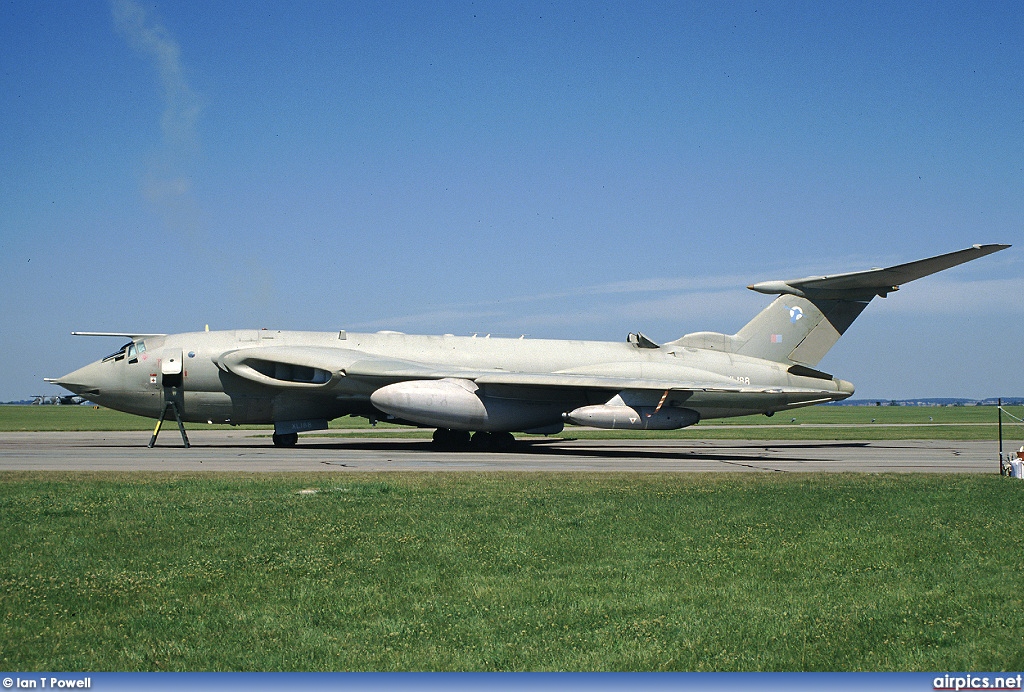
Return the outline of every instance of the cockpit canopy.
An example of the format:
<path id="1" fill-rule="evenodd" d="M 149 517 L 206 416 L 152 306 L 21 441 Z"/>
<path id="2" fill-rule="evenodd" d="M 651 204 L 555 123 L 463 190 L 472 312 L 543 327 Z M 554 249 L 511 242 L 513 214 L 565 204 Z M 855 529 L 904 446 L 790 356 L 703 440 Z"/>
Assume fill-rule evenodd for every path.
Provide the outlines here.
<path id="1" fill-rule="evenodd" d="M 146 351 L 146 346 L 144 341 L 141 340 L 137 342 L 133 341 L 124 345 L 116 352 L 104 358 L 102 362 L 115 361 L 127 358 L 129 362 L 134 362 L 138 356 Z"/>

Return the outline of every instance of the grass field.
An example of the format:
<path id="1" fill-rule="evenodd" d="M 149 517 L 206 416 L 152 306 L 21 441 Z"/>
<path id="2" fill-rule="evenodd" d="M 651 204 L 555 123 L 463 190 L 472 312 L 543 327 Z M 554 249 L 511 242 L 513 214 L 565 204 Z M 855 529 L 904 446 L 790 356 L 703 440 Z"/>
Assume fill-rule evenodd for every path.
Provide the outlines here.
<path id="1" fill-rule="evenodd" d="M 309 476 L 4 473 L 0 483 L 0 670 L 1021 670 L 1024 657 L 1024 485 L 994 476 L 812 476 L 488 474 Z"/>
<path id="2" fill-rule="evenodd" d="M 818 406 L 777 414 L 773 417 L 753 416 L 707 421 L 691 428 L 675 431 L 597 431 L 568 427 L 561 437 L 583 438 L 758 439 L 814 439 L 837 440 L 862 439 L 874 440 L 917 439 L 995 440 L 997 436 L 997 408 L 988 406 L 952 407 L 856 407 Z M 0 406 L 0 432 L 21 431 L 82 431 L 153 430 L 154 420 L 101 408 L 74 406 Z M 373 436 L 429 437 L 432 431 L 380 423 L 376 428 L 357 434 Z M 330 422 L 331 431 L 368 427 L 366 419 L 345 417 Z M 1004 418 L 1006 440 L 1024 440 L 1024 427 Z M 231 427 L 189 423 L 188 429 L 214 429 Z M 1024 406 L 1005 408 L 1019 418 L 1024 418 Z M 269 426 L 249 426 L 270 431 Z"/>
<path id="3" fill-rule="evenodd" d="M 132 431 L 153 430 L 155 419 L 124 413 L 101 407 L 87 406 L 0 406 L 0 432 L 37 431 Z M 331 429 L 341 429 L 370 426 L 365 418 L 343 417 L 330 422 Z M 188 429 L 256 429 L 271 430 L 273 426 L 245 426 L 215 425 L 188 423 Z M 382 430 L 411 430 L 406 426 L 399 426 L 380 422 L 377 427 Z M 171 427 L 176 426 L 172 417 L 170 423 Z"/>

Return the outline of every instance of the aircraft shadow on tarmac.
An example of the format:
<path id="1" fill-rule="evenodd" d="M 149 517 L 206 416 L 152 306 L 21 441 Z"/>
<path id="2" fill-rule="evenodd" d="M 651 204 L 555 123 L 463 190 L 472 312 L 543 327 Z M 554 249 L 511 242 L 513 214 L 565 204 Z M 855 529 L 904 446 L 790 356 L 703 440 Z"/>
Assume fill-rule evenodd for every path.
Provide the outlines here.
<path id="1" fill-rule="evenodd" d="M 488 454 L 499 458 L 506 455 L 530 455 L 560 457 L 584 457 L 614 459 L 649 459 L 738 462 L 765 461 L 822 461 L 821 457 L 800 456 L 797 450 L 804 449 L 820 450 L 862 448 L 868 446 L 867 442 L 800 442 L 780 444 L 761 444 L 746 442 L 731 444 L 725 449 L 714 447 L 686 447 L 685 443 L 670 447 L 664 446 L 632 445 L 637 440 L 624 440 L 622 446 L 588 445 L 585 441 L 560 439 L 530 440 L 517 440 L 513 446 L 504 450 L 479 449 L 471 446 L 455 449 L 440 449 L 428 440 L 365 439 L 318 442 L 306 439 L 295 450 L 399 452 L 458 455 L 469 454 Z M 250 444 L 211 445 L 211 447 L 253 449 L 262 446 Z M 292 450 L 282 449 L 281 453 L 285 456 Z M 568 442 L 579 443 L 572 446 L 562 446 Z M 793 450 L 794 454 L 786 454 L 786 450 Z"/>

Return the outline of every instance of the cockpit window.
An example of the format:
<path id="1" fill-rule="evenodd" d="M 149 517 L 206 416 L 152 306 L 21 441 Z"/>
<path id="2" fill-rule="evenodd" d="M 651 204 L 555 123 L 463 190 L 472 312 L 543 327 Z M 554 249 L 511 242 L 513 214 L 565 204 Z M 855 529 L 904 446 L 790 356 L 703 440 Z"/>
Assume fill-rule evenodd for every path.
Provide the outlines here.
<path id="1" fill-rule="evenodd" d="M 119 360 L 124 358 L 129 348 L 130 347 L 135 345 L 131 342 L 122 346 L 120 350 L 108 356 L 103 359 L 104 362 L 111 360 Z"/>
<path id="2" fill-rule="evenodd" d="M 136 342 L 137 352 L 140 355 L 146 351 L 145 341 L 138 341 L 140 342 Z"/>
<path id="3" fill-rule="evenodd" d="M 128 359 L 131 360 L 135 358 L 137 354 L 137 346 L 133 343 L 128 346 L 127 355 L 126 353 Z"/>

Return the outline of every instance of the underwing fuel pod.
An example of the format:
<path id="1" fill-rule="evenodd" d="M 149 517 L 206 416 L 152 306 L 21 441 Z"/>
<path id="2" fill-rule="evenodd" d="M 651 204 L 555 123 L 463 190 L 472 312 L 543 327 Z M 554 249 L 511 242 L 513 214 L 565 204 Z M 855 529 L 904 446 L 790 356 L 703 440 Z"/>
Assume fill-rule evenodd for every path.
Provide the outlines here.
<path id="1" fill-rule="evenodd" d="M 846 399 L 855 392 L 852 384 L 817 369 L 818 363 L 873 299 L 891 294 L 901 285 L 1010 247 L 991 243 L 888 268 L 752 284 L 752 290 L 778 297 L 734 335 L 698 331 L 662 345 L 634 332 L 623 343 L 414 335 L 398 333 L 302 332 L 261 330 L 206 331 L 178 334 L 74 333 L 130 339 L 118 352 L 50 382 L 109 408 L 160 419 L 171 413 L 182 421 L 274 425 L 274 444 L 292 446 L 301 432 L 327 428 L 329 420 L 347 415 L 435 429 L 434 441 L 449 448 L 471 443 L 494 449 L 511 445 L 514 432 L 557 434 L 565 424 L 609 429 L 660 430 L 683 428 L 707 419 L 775 412 Z"/>

